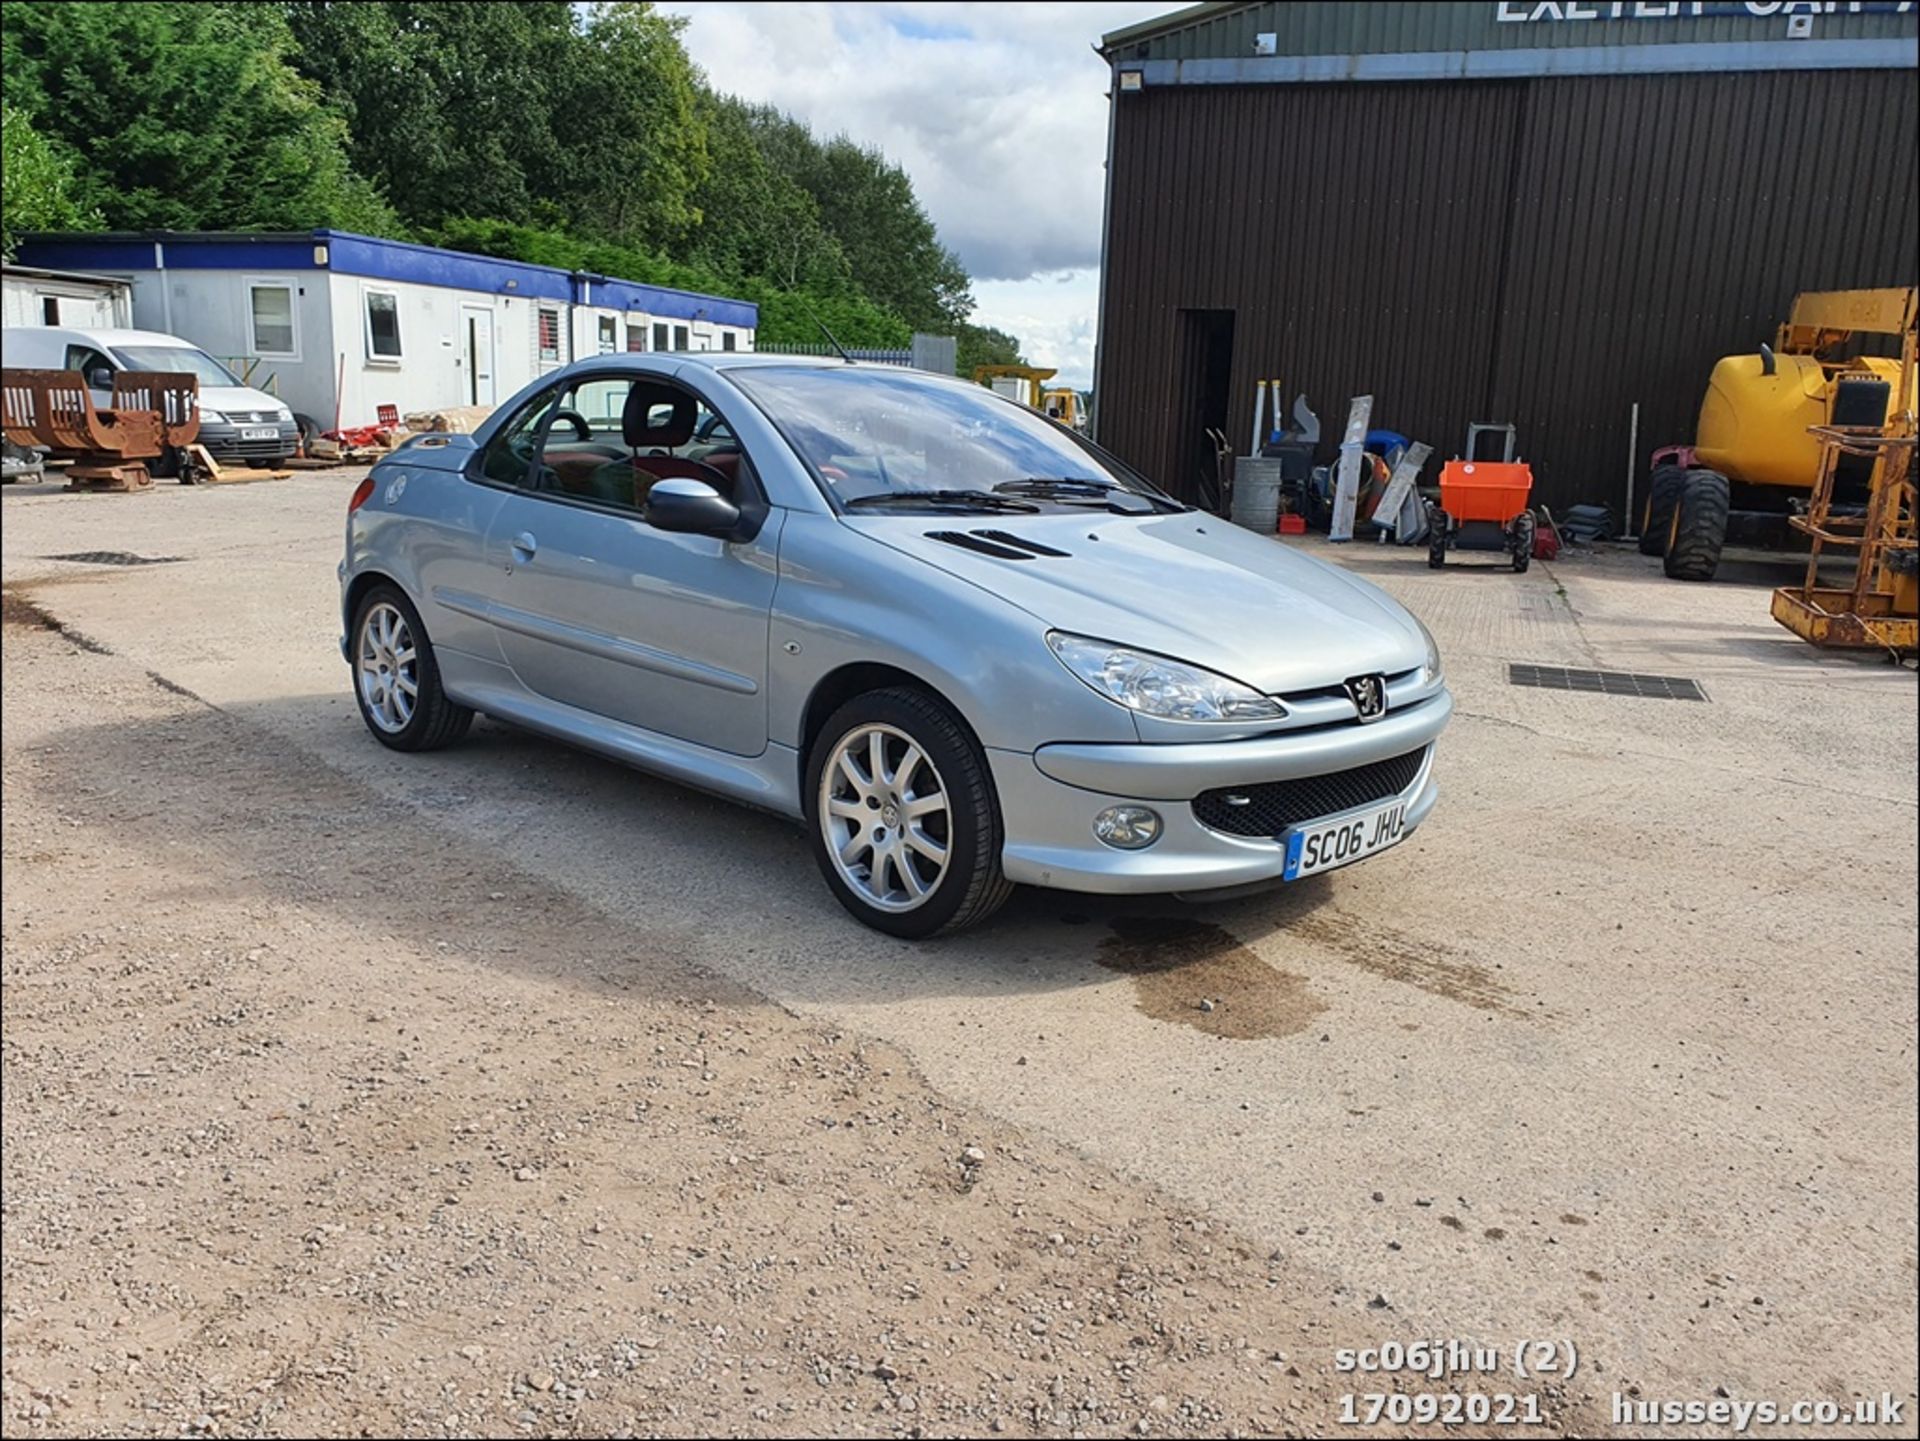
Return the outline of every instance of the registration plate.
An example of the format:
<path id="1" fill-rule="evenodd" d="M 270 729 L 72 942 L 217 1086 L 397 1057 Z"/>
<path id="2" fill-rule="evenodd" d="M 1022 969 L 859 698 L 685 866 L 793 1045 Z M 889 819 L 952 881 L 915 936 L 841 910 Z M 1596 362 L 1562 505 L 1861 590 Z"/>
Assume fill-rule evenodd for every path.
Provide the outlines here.
<path id="1" fill-rule="evenodd" d="M 241 427 L 240 438 L 246 441 L 274 440 L 279 438 L 279 431 L 277 427 L 267 426 Z"/>
<path id="2" fill-rule="evenodd" d="M 1349 864 L 1398 843 L 1406 834 L 1404 801 L 1397 801 L 1376 809 L 1286 832 L 1287 857 L 1283 878 L 1288 881 Z"/>

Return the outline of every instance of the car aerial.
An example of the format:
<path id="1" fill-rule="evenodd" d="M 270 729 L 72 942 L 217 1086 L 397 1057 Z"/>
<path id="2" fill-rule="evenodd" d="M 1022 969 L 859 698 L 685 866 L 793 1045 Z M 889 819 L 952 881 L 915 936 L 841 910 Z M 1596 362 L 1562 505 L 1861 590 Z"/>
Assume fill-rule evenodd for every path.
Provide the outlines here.
<path id="1" fill-rule="evenodd" d="M 1085 438 L 979 386 L 907 368 L 745 353 L 604 355 L 555 370 L 515 396 L 473 434 L 417 437 L 383 459 L 352 494 L 341 571 L 344 652 L 360 712 L 375 739 L 403 752 L 448 745 L 481 713 L 801 822 L 829 889 L 862 922 L 902 937 L 956 930 L 990 916 L 1017 883 L 1091 892 L 1217 894 L 1327 871 L 1394 845 L 1434 806 L 1433 748 L 1453 709 L 1432 638 L 1415 618 L 1370 582 L 1176 501 Z"/>

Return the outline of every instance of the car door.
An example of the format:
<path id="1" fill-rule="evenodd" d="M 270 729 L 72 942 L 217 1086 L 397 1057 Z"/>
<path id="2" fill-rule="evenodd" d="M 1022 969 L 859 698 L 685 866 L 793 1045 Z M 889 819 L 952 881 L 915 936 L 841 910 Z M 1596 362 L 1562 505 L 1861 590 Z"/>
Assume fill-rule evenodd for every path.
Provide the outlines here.
<path id="1" fill-rule="evenodd" d="M 607 429 L 635 377 L 629 373 L 573 382 L 546 428 L 527 482 L 507 497 L 488 531 L 487 551 L 500 569 L 491 612 L 503 653 L 522 684 L 538 695 L 587 712 L 734 754 L 758 755 L 767 745 L 767 648 L 783 510 L 773 509 L 750 541 L 663 532 L 648 525 L 631 494 L 607 479 L 636 457 L 588 468 L 595 454 L 623 437 Z M 744 465 L 739 485 L 758 486 Z"/>
<path id="2" fill-rule="evenodd" d="M 71 344 L 66 347 L 62 368 L 80 374 L 85 378 L 95 407 L 99 409 L 111 408 L 112 402 L 112 380 L 104 387 L 94 384 L 103 370 L 110 375 L 116 368 L 101 350 L 87 345 Z"/>

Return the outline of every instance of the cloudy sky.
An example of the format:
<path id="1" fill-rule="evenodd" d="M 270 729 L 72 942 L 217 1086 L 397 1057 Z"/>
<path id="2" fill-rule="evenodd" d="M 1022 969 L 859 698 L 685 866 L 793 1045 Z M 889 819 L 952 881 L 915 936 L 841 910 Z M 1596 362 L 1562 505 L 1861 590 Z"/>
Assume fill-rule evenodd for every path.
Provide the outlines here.
<path id="1" fill-rule="evenodd" d="M 880 149 L 906 169 L 946 244 L 956 251 L 975 279 L 976 320 L 1020 335 L 1030 362 L 1057 366 L 1067 384 L 1090 385 L 1096 312 L 1106 124 L 1106 68 L 1090 48 L 1102 33 L 1178 7 L 1179 0 L 1150 3 L 706 3 L 702 0 L 667 0 L 660 9 L 689 17 L 685 43 L 717 89 L 774 104 L 826 136 L 841 132 Z"/>

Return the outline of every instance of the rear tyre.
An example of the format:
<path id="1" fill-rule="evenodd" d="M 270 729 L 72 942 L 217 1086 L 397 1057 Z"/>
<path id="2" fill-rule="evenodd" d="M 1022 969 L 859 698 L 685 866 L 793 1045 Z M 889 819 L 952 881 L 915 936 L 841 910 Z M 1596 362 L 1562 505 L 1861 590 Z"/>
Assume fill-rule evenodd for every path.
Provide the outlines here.
<path id="1" fill-rule="evenodd" d="M 1675 505 L 1688 472 L 1680 466 L 1667 464 L 1654 467 L 1651 473 L 1650 486 L 1638 543 L 1640 553 L 1649 556 L 1662 555 L 1670 532 Z"/>
<path id="2" fill-rule="evenodd" d="M 976 741 L 945 706 L 921 690 L 901 687 L 868 692 L 845 703 L 826 721 L 809 752 L 804 799 L 807 834 L 824 879 L 840 903 L 863 924 L 892 935 L 917 939 L 976 926 L 1000 907 L 1014 889 L 1000 868 L 1003 828 L 990 771 Z"/>
<path id="3" fill-rule="evenodd" d="M 441 748 L 463 737 L 471 725 L 475 712 L 451 700 L 443 690 L 431 642 L 411 601 L 395 587 L 383 583 L 370 589 L 360 600 L 353 619 L 351 650 L 355 698 L 365 723 L 376 739 L 391 749 L 410 752 Z"/>
<path id="4" fill-rule="evenodd" d="M 1716 572 L 1726 537 L 1730 506 L 1729 483 L 1725 477 L 1709 470 L 1694 470 L 1686 473 L 1672 514 L 1665 553 L 1665 574 L 1670 578 L 1692 581 L 1710 581 Z"/>

